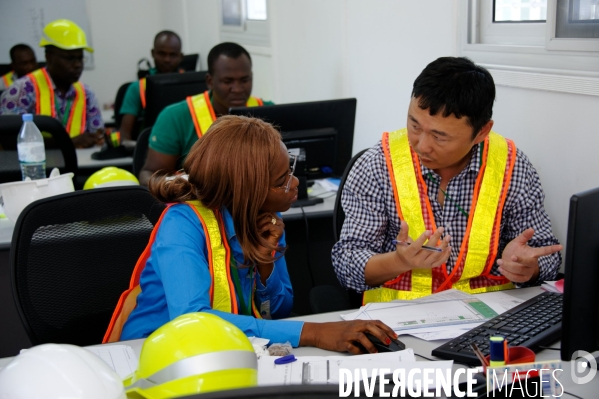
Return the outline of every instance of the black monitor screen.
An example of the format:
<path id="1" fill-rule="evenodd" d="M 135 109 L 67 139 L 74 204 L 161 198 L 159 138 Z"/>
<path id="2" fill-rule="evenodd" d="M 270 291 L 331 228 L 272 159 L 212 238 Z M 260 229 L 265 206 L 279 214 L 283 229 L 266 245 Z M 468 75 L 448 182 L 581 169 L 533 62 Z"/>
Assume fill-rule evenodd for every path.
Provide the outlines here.
<path id="1" fill-rule="evenodd" d="M 186 97 L 199 94 L 208 89 L 205 81 L 206 71 L 195 72 L 149 75 L 146 81 L 146 106 L 144 120 L 145 127 L 153 126 L 159 114 L 166 106 L 185 100 Z"/>
<path id="2" fill-rule="evenodd" d="M 299 156 L 296 171 L 297 176 L 305 176 L 308 180 L 334 176 L 341 176 L 347 164 L 351 158 L 352 151 L 356 105 L 356 98 L 346 99 L 255 107 L 231 108 L 231 114 L 251 116 L 259 118 L 271 123 L 281 131 L 283 141 L 291 153 Z"/>
<path id="3" fill-rule="evenodd" d="M 561 350 L 561 356 L 563 360 L 571 360 L 572 354 L 579 350 L 593 352 L 599 350 L 599 288 L 599 236 L 596 232 L 599 225 L 599 188 L 573 195 L 570 200 L 569 218 L 565 265 L 564 296 Z"/>

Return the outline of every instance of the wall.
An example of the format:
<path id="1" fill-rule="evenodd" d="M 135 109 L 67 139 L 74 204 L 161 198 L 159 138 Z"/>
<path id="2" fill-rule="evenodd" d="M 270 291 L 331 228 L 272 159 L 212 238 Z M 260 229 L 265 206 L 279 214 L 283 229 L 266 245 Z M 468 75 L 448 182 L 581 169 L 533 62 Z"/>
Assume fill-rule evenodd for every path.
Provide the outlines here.
<path id="1" fill-rule="evenodd" d="M 136 80 L 137 63 L 140 59 L 146 57 L 151 58 L 150 52 L 153 42 L 153 37 L 161 28 L 160 0 L 86 0 L 93 39 L 95 66 L 93 70 L 84 70 L 81 80 L 90 86 L 98 98 L 100 105 L 113 102 L 118 88 L 122 83 Z"/>
<path id="2" fill-rule="evenodd" d="M 575 193 L 599 186 L 599 158 L 597 154 L 599 139 L 596 122 L 593 116 L 599 108 L 599 97 L 532 90 L 498 86 L 493 118 L 495 122 L 494 130 L 515 141 L 516 145 L 525 152 L 539 173 L 546 196 L 545 207 L 552 221 L 554 232 L 562 244 L 566 244 L 569 198 Z"/>

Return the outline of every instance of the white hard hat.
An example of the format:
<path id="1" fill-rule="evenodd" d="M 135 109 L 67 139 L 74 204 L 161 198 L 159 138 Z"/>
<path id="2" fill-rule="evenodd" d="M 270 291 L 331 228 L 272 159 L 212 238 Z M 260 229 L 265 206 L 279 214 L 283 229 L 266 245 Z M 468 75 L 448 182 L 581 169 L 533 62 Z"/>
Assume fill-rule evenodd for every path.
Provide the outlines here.
<path id="1" fill-rule="evenodd" d="M 24 351 L 12 360 L 5 368 L 0 371 L 0 399 L 43 399 L 74 398 L 99 399 L 126 399 L 122 381 L 116 373 L 102 360 L 91 352 L 76 346 L 64 344 L 43 344 Z"/>

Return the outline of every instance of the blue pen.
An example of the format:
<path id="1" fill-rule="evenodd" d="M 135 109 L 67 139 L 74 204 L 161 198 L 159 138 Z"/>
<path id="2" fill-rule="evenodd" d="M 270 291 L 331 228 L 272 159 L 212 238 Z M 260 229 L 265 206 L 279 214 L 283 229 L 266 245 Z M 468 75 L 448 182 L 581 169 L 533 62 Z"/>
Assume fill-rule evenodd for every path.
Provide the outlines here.
<path id="1" fill-rule="evenodd" d="M 280 365 L 290 363 L 295 361 L 298 359 L 292 354 L 275 359 L 274 362 L 274 364 Z"/>
<path id="2" fill-rule="evenodd" d="M 424 245 L 420 248 L 427 250 L 437 252 L 442 252 L 443 250 L 444 249 L 437 247 L 433 247 Z M 394 245 L 398 245 L 407 246 L 411 245 L 411 243 L 403 241 L 399 241 L 394 239 L 392 242 Z"/>

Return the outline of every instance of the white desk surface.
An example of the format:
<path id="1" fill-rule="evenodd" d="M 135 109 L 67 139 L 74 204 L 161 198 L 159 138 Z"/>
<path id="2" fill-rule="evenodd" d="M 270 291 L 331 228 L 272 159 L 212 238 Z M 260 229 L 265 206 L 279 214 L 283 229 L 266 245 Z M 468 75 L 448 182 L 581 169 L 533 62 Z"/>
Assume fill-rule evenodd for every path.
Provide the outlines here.
<path id="1" fill-rule="evenodd" d="M 599 377 L 594 378 L 591 382 L 584 385 L 577 385 L 572 381 L 570 371 L 570 362 L 562 362 L 563 370 L 561 376 L 557 378 L 563 386 L 565 391 L 571 393 L 575 394 L 583 398 L 595 398 L 599 389 Z M 400 340 L 404 342 L 408 348 L 412 348 L 416 354 L 431 358 L 431 351 L 446 341 L 435 341 L 429 342 L 410 336 L 400 336 Z M 340 321 L 341 319 L 339 312 L 327 313 L 290 318 L 289 320 L 300 320 L 308 322 L 321 322 Z M 299 348 L 294 348 L 293 353 L 297 356 L 316 356 L 339 355 L 350 355 L 309 347 L 303 347 Z M 516 289 L 505 292 L 516 297 L 524 299 L 528 299 L 538 294 L 543 291 L 538 287 L 530 287 L 532 288 Z M 555 360 L 560 359 L 560 352 L 556 350 L 544 350 L 536 354 L 537 360 Z M 135 340 L 118 342 L 118 344 L 125 344 L 131 346 L 136 355 L 139 357 L 144 339 L 139 339 Z M 13 358 L 0 358 L 0 368 L 5 367 Z M 454 371 L 465 366 L 458 364 L 453 364 Z M 552 346 L 559 349 L 560 344 L 559 342 Z M 416 356 L 417 360 L 425 360 L 417 356 Z M 341 313 L 348 313 L 351 311 L 344 311 Z"/>
<path id="2" fill-rule="evenodd" d="M 88 168 L 99 168 L 107 166 L 127 166 L 132 165 L 133 161 L 133 157 L 128 157 L 118 158 L 106 160 L 96 160 L 91 158 L 92 154 L 101 150 L 101 148 L 96 146 L 92 146 L 94 147 L 83 149 L 76 149 L 78 165 L 78 167 L 83 169 Z"/>

